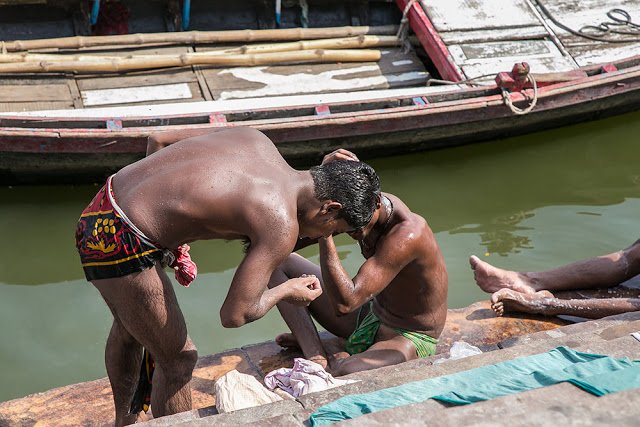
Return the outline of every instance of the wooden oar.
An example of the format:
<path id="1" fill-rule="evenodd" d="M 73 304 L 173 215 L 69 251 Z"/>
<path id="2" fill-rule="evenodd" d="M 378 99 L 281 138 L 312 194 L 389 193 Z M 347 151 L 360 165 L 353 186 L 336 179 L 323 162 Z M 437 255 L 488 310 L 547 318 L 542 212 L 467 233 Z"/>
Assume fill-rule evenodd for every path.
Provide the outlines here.
<path id="1" fill-rule="evenodd" d="M 97 36 L 79 36 L 59 38 L 28 40 L 23 40 L 0 42 L 0 52 L 11 52 L 41 49 L 76 49 L 80 48 L 115 45 L 188 44 L 237 43 L 267 41 L 285 41 L 348 37 L 371 34 L 382 35 L 393 35 L 397 30 L 397 26 L 387 26 L 371 27 L 367 26 L 353 27 L 301 28 L 262 30 L 201 31 L 196 31 L 169 33 L 144 33 L 121 35 Z"/>
<path id="2" fill-rule="evenodd" d="M 395 36 L 357 36 L 357 37 L 333 39 L 325 39 L 284 43 L 247 45 L 235 48 L 223 49 L 199 52 L 189 52 L 181 54 L 160 54 L 156 55 L 142 54 L 137 54 L 117 56 L 109 55 L 76 55 L 54 54 L 20 53 L 8 53 L 0 56 L 0 63 L 10 63 L 34 61 L 58 62 L 69 61 L 109 61 L 125 59 L 135 59 L 139 60 L 163 58 L 184 57 L 195 60 L 214 56 L 251 54 L 320 49 L 348 49 L 397 46 L 399 42 Z"/>
<path id="3" fill-rule="evenodd" d="M 194 65 L 241 66 L 267 65 L 280 63 L 321 62 L 364 62 L 379 61 L 381 51 L 360 49 L 356 50 L 326 50 L 318 49 L 287 52 L 280 52 L 240 55 L 209 56 L 195 57 L 184 54 L 171 57 L 161 57 L 147 56 L 143 58 L 109 58 L 105 60 L 75 61 L 39 61 L 17 62 L 0 64 L 0 73 L 28 73 L 51 72 L 86 73 L 101 72 L 117 72 Z"/>

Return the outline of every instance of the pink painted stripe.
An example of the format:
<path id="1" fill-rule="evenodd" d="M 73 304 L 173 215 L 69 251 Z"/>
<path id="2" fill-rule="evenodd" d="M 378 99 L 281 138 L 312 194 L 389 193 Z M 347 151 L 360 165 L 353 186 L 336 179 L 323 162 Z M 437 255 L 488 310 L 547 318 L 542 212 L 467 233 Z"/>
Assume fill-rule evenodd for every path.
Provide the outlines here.
<path id="1" fill-rule="evenodd" d="M 423 47 L 431 59 L 443 79 L 456 82 L 460 81 L 464 79 L 444 43 L 428 17 L 420 5 L 417 1 L 411 8 L 408 14 L 410 26 L 418 38 Z M 408 0 L 395 0 L 398 6 L 402 12 L 408 3 Z"/>

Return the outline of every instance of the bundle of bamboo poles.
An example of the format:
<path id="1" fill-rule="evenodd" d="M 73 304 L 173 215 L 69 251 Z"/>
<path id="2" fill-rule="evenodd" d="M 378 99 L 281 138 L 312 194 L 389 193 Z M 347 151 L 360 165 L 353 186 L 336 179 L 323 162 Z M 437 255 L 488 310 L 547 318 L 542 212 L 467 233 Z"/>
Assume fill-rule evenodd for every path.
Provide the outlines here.
<path id="1" fill-rule="evenodd" d="M 68 72 L 73 73 L 118 72 L 196 65 L 235 66 L 248 66 L 307 62 L 366 62 L 380 60 L 380 51 L 371 48 L 395 46 L 399 44 L 397 37 L 383 34 L 391 33 L 395 27 L 337 27 L 335 28 L 309 29 L 249 30 L 206 32 L 135 34 L 112 36 L 82 37 L 6 42 L 0 42 L 0 73 Z M 239 47 L 200 52 L 175 54 L 111 56 L 102 54 L 32 53 L 34 49 L 76 49 L 85 47 L 133 45 L 142 46 L 164 44 L 235 43 L 270 40 L 281 43 L 252 44 Z"/>

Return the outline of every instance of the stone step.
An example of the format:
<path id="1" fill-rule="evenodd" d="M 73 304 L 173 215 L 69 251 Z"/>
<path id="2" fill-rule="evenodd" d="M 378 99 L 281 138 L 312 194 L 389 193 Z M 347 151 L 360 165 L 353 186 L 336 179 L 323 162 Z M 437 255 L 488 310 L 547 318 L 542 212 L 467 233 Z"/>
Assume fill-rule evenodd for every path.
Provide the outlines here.
<path id="1" fill-rule="evenodd" d="M 538 332 L 538 338 L 519 345 L 513 345 L 498 351 L 492 351 L 440 364 L 432 365 L 433 361 L 437 356 L 429 358 L 410 361 L 403 364 L 386 367 L 347 376 L 347 378 L 360 379 L 359 383 L 352 384 L 318 393 L 302 396 L 298 399 L 306 409 L 313 410 L 345 395 L 371 392 L 382 388 L 391 387 L 413 381 L 417 381 L 471 369 L 512 359 L 544 352 L 559 346 L 566 346 L 584 351 L 589 351 L 587 344 L 594 346 L 598 341 L 601 351 L 591 351 L 597 353 L 609 354 L 606 338 L 614 338 L 618 336 L 626 336 L 632 340 L 628 333 L 640 329 L 640 312 L 622 314 L 622 322 L 616 317 L 593 323 L 589 322 L 566 326 L 554 330 L 562 333 L 553 338 L 544 332 Z M 625 354 L 621 356 L 635 357 L 630 354 Z M 568 333 L 564 333 L 565 328 L 569 328 Z"/>
<path id="2" fill-rule="evenodd" d="M 636 390 L 629 390 L 600 397 L 595 396 L 569 383 L 562 383 L 550 386 L 463 406 L 448 406 L 432 400 L 377 412 L 337 424 L 351 427 L 362 426 L 416 426 L 416 420 L 423 420 L 427 425 L 440 426 L 472 425 L 477 426 L 520 426 L 595 425 L 637 426 L 640 413 L 640 393 Z M 613 357 L 622 357 L 637 358 L 640 353 L 640 342 L 627 335 L 606 340 L 594 333 L 592 341 L 588 340 L 576 350 L 601 354 L 605 353 Z M 406 414 L 411 414 L 410 420 Z"/>
<path id="3" fill-rule="evenodd" d="M 190 425 L 208 425 L 213 422 L 224 425 L 268 422 L 269 425 L 293 425 L 304 424 L 310 414 L 319 407 L 346 395 L 365 393 L 406 383 L 449 374 L 547 351 L 562 345 L 583 351 L 621 357 L 637 358 L 640 353 L 640 343 L 628 334 L 640 329 L 640 312 L 636 312 L 578 324 L 569 325 L 550 331 L 539 332 L 525 338 L 510 340 L 505 344 L 503 349 L 440 364 L 433 365 L 433 361 L 443 356 L 440 355 L 374 370 L 353 374 L 347 377 L 361 381 L 349 385 L 303 396 L 294 401 L 281 402 L 210 417 L 202 411 L 194 411 L 154 420 L 146 424 L 170 426 L 186 423 Z M 420 404 L 410 405 L 404 408 L 423 405 L 427 408 L 426 413 L 434 415 L 444 411 L 448 414 L 451 410 L 439 402 L 430 400 Z M 586 393 L 577 389 L 574 393 Z M 466 405 L 465 408 L 477 405 Z M 382 412 L 387 413 L 394 409 Z"/>

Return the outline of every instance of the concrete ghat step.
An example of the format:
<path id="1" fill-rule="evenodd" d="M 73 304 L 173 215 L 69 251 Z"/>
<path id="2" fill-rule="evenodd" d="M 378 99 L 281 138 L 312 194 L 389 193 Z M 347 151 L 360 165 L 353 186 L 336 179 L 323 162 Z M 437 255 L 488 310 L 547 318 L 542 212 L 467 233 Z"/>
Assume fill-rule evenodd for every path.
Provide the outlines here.
<path id="1" fill-rule="evenodd" d="M 365 393 L 387 387 L 391 387 L 408 382 L 426 379 L 501 362 L 515 358 L 544 352 L 559 346 L 566 346 L 584 351 L 590 351 L 587 347 L 596 345 L 601 349 L 600 353 L 609 354 L 606 337 L 611 338 L 623 335 L 633 340 L 628 334 L 634 330 L 640 330 L 640 311 L 631 316 L 625 315 L 626 323 L 619 323 L 615 317 L 589 325 L 591 322 L 582 323 L 579 330 L 574 327 L 578 325 L 565 326 L 554 331 L 561 331 L 570 326 L 569 332 L 553 337 L 541 335 L 538 340 L 531 340 L 528 344 L 515 345 L 499 351 L 493 351 L 441 364 L 431 365 L 433 359 L 438 357 L 412 361 L 402 364 L 351 375 L 348 377 L 363 380 L 358 383 L 300 397 L 300 401 L 307 410 L 314 410 L 321 406 L 346 395 L 358 393 Z M 633 358 L 638 358 L 640 351 L 637 351 L 636 356 L 628 355 Z M 639 319 L 630 322 L 629 319 Z"/>
<path id="2" fill-rule="evenodd" d="M 561 328 L 536 332 L 531 334 L 520 336 L 514 336 L 498 343 L 498 348 L 506 348 L 538 341 L 543 341 L 549 338 L 556 338 L 586 332 L 592 332 L 608 330 L 605 334 L 617 334 L 621 333 L 625 334 L 640 330 L 640 326 L 635 321 L 640 320 L 640 312 L 632 312 L 590 321 L 565 326 Z"/>
<path id="3" fill-rule="evenodd" d="M 351 427 L 364 426 L 416 426 L 416 420 L 422 420 L 430 426 L 521 426 L 594 425 L 637 426 L 640 413 L 640 393 L 636 390 L 629 390 L 600 397 L 595 396 L 569 383 L 561 383 L 555 385 L 468 405 L 447 407 L 432 400 L 369 414 L 337 424 Z M 636 358 L 640 352 L 640 343 L 630 336 L 624 336 L 606 341 L 594 334 L 594 339 L 577 348 L 582 351 L 607 354 L 613 357 L 625 357 Z M 411 414 L 410 420 L 406 414 Z"/>
<path id="4" fill-rule="evenodd" d="M 640 343 L 628 334 L 640 328 L 640 312 L 622 315 L 590 322 L 566 326 L 555 330 L 561 332 L 552 336 L 543 332 L 537 333 L 537 337 L 519 345 L 515 341 L 507 348 L 441 364 L 432 365 L 433 360 L 443 356 L 438 356 L 351 375 L 350 378 L 359 379 L 360 382 L 342 387 L 300 397 L 297 401 L 282 402 L 210 417 L 198 410 L 150 421 L 149 425 L 162 425 L 169 426 L 185 424 L 192 425 L 230 425 L 258 423 L 266 423 L 270 425 L 303 425 L 308 419 L 309 414 L 319 407 L 345 395 L 369 392 L 406 383 L 453 373 L 520 357 L 547 351 L 560 345 L 564 345 L 588 352 L 606 354 L 616 357 L 624 357 L 637 358 L 640 353 Z M 426 413 L 438 419 L 445 406 L 437 402 L 430 400 L 410 407 L 423 405 Z M 397 422 L 402 424 L 402 417 L 406 417 L 408 407 L 403 410 L 398 408 L 400 415 Z M 480 404 L 446 409 L 448 415 L 452 409 L 460 410 Z M 381 416 L 380 420 L 388 424 L 389 420 Z M 460 423 L 453 423 L 440 425 L 455 425 Z M 358 418 L 365 419 L 373 415 Z M 579 390 L 571 392 L 584 393 Z M 411 421 L 415 422 L 413 415 Z"/>

